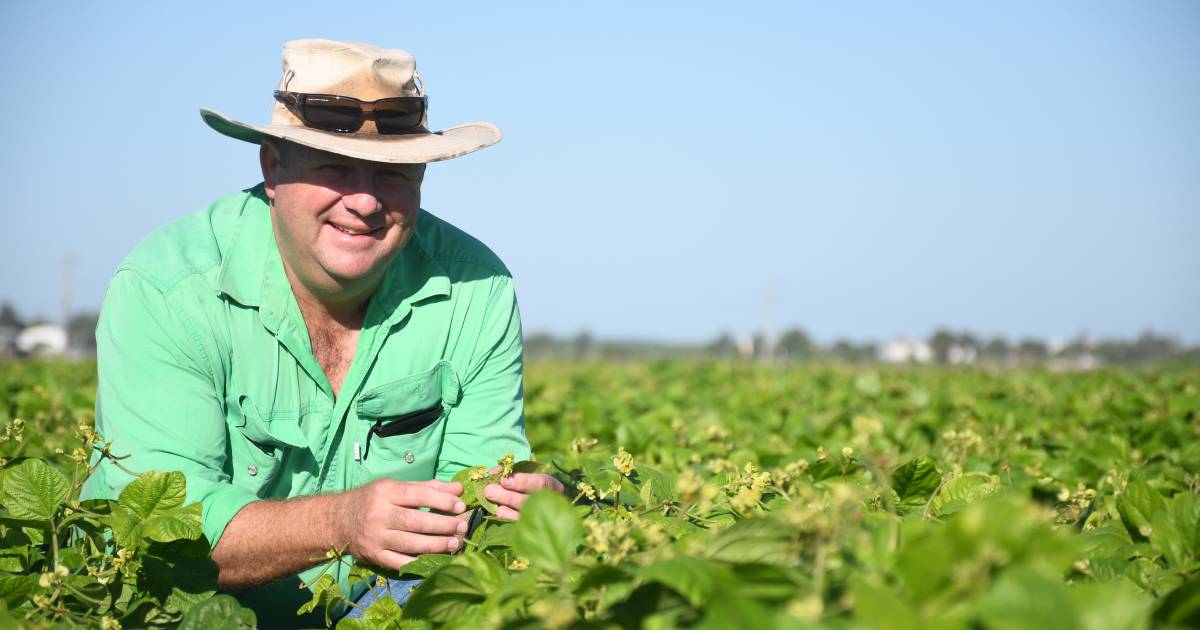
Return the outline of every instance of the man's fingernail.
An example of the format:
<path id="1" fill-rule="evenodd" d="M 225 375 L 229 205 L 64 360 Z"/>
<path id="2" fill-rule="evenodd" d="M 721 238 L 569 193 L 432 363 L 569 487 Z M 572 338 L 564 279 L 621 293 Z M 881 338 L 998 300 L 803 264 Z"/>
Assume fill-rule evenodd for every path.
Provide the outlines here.
<path id="1" fill-rule="evenodd" d="M 494 488 L 494 486 L 489 485 L 485 490 L 485 496 L 490 499 L 495 500 L 496 498 L 497 492 Z"/>
<path id="2" fill-rule="evenodd" d="M 468 523 L 464 521 L 459 523 L 456 529 L 457 534 L 461 535 L 466 533 L 468 528 Z"/>
<path id="3" fill-rule="evenodd" d="M 461 501 L 460 501 L 455 504 L 454 508 L 454 512 L 460 513 L 465 512 L 466 508 L 465 504 Z"/>
<path id="4" fill-rule="evenodd" d="M 450 538 L 447 543 L 448 550 L 452 551 L 456 550 L 459 546 L 459 540 L 456 538 Z"/>
<path id="5" fill-rule="evenodd" d="M 513 482 L 511 478 L 509 477 L 502 477 L 501 479 L 501 483 L 506 487 L 511 487 Z"/>

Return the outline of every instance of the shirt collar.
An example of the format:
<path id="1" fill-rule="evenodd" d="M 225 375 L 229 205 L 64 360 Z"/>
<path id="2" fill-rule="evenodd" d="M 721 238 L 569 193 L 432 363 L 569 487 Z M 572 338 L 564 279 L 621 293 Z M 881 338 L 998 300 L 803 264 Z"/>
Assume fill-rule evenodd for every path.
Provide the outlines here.
<path id="1" fill-rule="evenodd" d="M 244 306 L 260 306 L 264 287 L 269 251 L 275 247 L 268 203 L 264 185 L 260 184 L 244 191 L 245 198 L 238 222 L 224 254 L 218 279 L 218 291 Z"/>
<path id="2" fill-rule="evenodd" d="M 246 196 L 238 226 L 224 255 L 218 280 L 218 291 L 241 304 L 259 308 L 268 319 L 278 320 L 289 302 L 294 301 L 283 267 L 271 223 L 269 201 L 262 183 L 245 191 Z M 429 254 L 422 236 L 422 223 L 419 218 L 416 232 L 391 262 L 373 300 L 388 313 L 396 312 L 401 304 L 414 304 L 436 296 L 450 296 L 451 283 L 443 265 Z"/>

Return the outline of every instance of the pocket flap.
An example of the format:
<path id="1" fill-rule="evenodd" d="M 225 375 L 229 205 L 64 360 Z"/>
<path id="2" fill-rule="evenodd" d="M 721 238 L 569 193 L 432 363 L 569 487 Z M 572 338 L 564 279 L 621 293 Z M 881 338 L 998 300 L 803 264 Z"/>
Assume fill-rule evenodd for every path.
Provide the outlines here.
<path id="1" fill-rule="evenodd" d="M 241 419 L 237 427 L 247 438 L 261 446 L 307 448 L 307 443 L 299 424 L 300 414 L 285 414 L 264 416 L 250 398 L 246 394 L 238 395 L 237 402 Z"/>
<path id="2" fill-rule="evenodd" d="M 456 371 L 448 361 L 442 360 L 428 371 L 408 376 L 363 392 L 356 403 L 357 414 L 361 419 L 373 421 L 385 418 L 389 418 L 432 407 L 440 402 L 451 406 L 458 403 L 460 394 L 460 385 Z"/>

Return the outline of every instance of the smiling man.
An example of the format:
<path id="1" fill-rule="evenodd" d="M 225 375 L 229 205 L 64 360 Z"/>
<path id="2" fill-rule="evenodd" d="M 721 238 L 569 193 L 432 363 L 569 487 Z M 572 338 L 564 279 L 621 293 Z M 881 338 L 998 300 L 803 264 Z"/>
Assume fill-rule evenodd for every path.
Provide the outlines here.
<path id="1" fill-rule="evenodd" d="M 155 231 L 126 258 L 110 281 L 97 331 L 100 382 L 95 420 L 99 431 L 132 471 L 181 470 L 187 477 L 188 500 L 202 503 L 202 524 L 220 571 L 220 583 L 258 611 L 263 625 L 294 625 L 294 610 L 309 596 L 299 589 L 331 548 L 384 567 L 399 568 L 420 554 L 460 550 L 467 522 L 461 484 L 448 482 L 463 467 L 493 462 L 508 452 L 525 459 L 530 453 L 524 430 L 521 327 L 511 275 L 484 244 L 420 207 L 425 163 L 458 157 L 498 142 L 501 132 L 489 123 L 473 123 L 430 133 L 427 124 L 428 100 L 411 56 L 403 51 L 329 40 L 300 40 L 286 43 L 271 125 L 254 127 L 202 109 L 203 120 L 222 134 L 259 145 L 263 182 Z M 502 518 L 515 519 L 530 492 L 563 487 L 548 475 L 521 474 L 487 489 Z M 83 497 L 115 497 L 131 479 L 127 472 L 99 459 Z M 350 598 L 347 572 L 337 566 L 333 573 Z"/>

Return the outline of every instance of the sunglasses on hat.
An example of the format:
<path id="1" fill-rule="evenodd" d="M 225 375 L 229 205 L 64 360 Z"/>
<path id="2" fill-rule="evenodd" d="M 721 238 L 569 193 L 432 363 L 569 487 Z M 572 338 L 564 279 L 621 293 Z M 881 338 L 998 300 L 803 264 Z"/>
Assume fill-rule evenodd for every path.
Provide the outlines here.
<path id="1" fill-rule="evenodd" d="M 358 131 L 366 120 L 373 120 L 379 134 L 403 134 L 418 131 L 427 109 L 427 96 L 392 97 L 370 101 L 364 101 L 351 97 L 337 95 L 290 92 L 276 90 L 274 94 L 276 100 L 283 104 L 307 126 L 311 128 L 342 133 L 352 133 Z"/>

